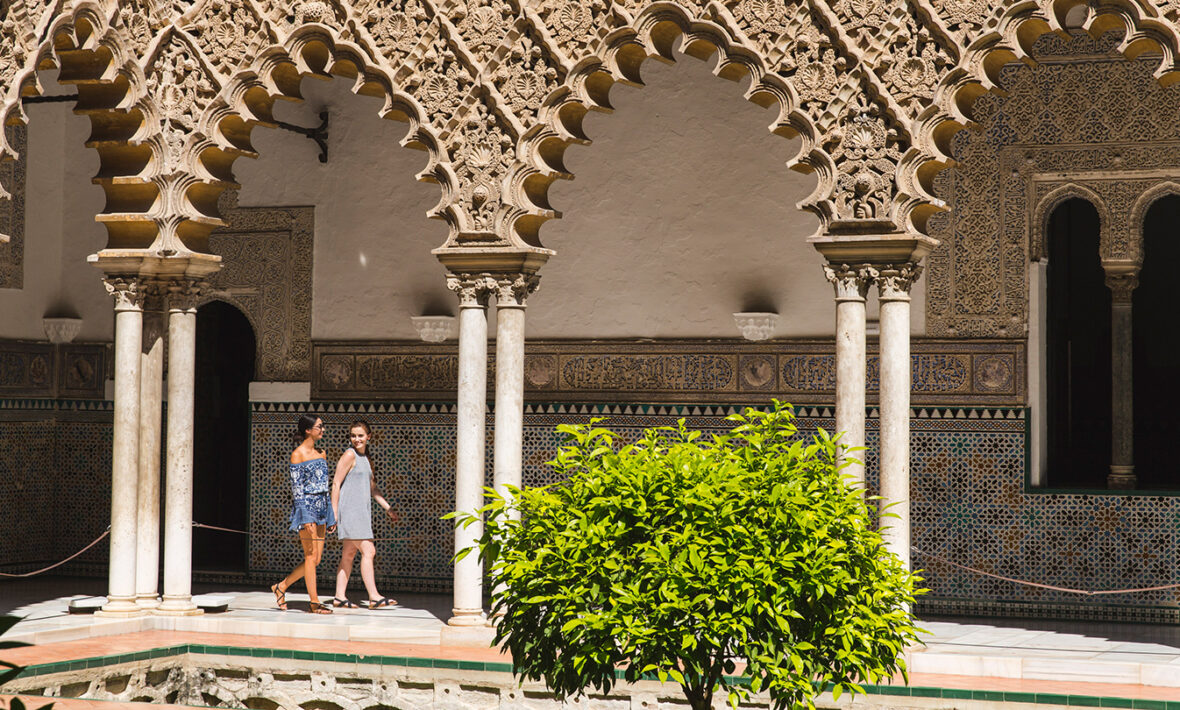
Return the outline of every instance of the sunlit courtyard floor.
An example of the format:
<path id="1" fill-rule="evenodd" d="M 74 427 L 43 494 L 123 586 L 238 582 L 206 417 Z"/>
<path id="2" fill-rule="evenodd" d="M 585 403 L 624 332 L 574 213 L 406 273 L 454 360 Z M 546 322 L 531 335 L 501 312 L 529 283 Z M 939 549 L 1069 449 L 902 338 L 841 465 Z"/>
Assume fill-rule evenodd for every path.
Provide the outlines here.
<path id="1" fill-rule="evenodd" d="M 290 611 L 276 610 L 269 590 L 197 584 L 194 592 L 228 601 L 228 611 L 191 617 L 147 616 L 123 620 L 66 613 L 70 600 L 102 594 L 104 579 L 45 578 L 34 581 L 0 582 L 0 612 L 24 618 L 0 639 L 32 643 L 33 647 L 0 651 L 0 658 L 24 665 L 47 664 L 188 643 L 222 647 L 283 649 L 504 664 L 511 660 L 488 645 L 490 631 L 460 633 L 446 627 L 451 598 L 442 595 L 398 594 L 399 607 L 379 610 L 340 610 L 324 616 L 307 613 L 307 594 L 289 592 Z M 1006 693 L 1062 699 L 1058 706 L 1088 705 L 1180 709 L 1180 627 L 1103 623 L 931 618 L 922 620 L 924 646 L 909 652 L 910 687 L 996 692 L 1000 702 Z M 1131 699 L 1169 701 L 1162 704 L 1130 703 Z M 1128 703 L 1104 702 L 1111 698 L 1127 699 Z"/>

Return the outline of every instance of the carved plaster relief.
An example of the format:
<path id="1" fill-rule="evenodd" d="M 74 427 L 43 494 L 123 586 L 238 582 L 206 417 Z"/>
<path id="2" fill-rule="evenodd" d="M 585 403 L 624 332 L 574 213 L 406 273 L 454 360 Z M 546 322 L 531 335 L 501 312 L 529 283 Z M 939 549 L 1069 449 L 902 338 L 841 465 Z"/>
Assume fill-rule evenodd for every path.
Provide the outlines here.
<path id="1" fill-rule="evenodd" d="M 935 188 L 951 209 L 931 219 L 931 235 L 943 242 L 928 258 L 927 334 L 936 337 L 1022 337 L 1028 322 L 1026 274 L 1028 259 L 1039 257 L 1041 225 L 1036 208 L 1055 190 L 1080 179 L 1098 193 L 1125 225 L 1139 195 L 1180 172 L 1180 90 L 1158 85 L 1151 60 L 1129 61 L 1113 53 L 1120 37 L 1113 32 L 1096 41 L 1084 34 L 1068 41 L 1055 36 L 1041 38 L 1037 45 L 1040 65 L 1034 69 L 1020 63 L 1004 66 L 1000 77 L 1009 97 L 982 96 L 976 105 L 981 131 L 960 131 L 954 140 L 956 167 L 939 174 Z M 1136 258 L 1128 229 L 1107 229 L 1103 249 L 1109 258 Z"/>
<path id="2" fill-rule="evenodd" d="M 210 238 L 210 251 L 223 257 L 223 268 L 209 280 L 213 292 L 203 301 L 222 300 L 237 306 L 248 318 L 254 330 L 257 346 L 255 378 L 260 381 L 305 381 L 309 378 L 312 289 L 314 207 L 238 207 L 236 191 L 227 191 L 221 198 L 221 209 L 226 225 L 213 232 Z"/>
<path id="3" fill-rule="evenodd" d="M 8 126 L 6 130 L 8 143 L 19 151 L 21 157 L 14 161 L 0 162 L 0 191 L 6 186 L 11 195 L 8 201 L 0 200 L 0 234 L 7 234 L 10 240 L 0 243 L 0 288 L 19 289 L 23 287 L 24 232 L 27 138 L 26 129 L 22 126 Z"/>
<path id="4" fill-rule="evenodd" d="M 773 396 L 797 404 L 831 404 L 835 398 L 835 368 L 834 343 L 825 341 L 780 341 L 759 343 L 711 341 L 664 341 L 656 343 L 529 341 L 526 348 L 525 389 L 530 400 L 553 402 L 663 402 L 744 403 Z M 312 397 L 332 400 L 427 401 L 452 397 L 459 373 L 454 344 L 318 342 L 313 347 Z M 1023 404 L 1025 395 L 1025 354 L 1023 341 L 988 341 L 922 340 L 912 343 L 913 401 L 918 404 Z M 875 399 L 878 384 L 878 361 L 874 344 L 870 345 L 867 383 L 870 401 Z M 494 381 L 494 353 L 489 353 L 489 381 Z"/>

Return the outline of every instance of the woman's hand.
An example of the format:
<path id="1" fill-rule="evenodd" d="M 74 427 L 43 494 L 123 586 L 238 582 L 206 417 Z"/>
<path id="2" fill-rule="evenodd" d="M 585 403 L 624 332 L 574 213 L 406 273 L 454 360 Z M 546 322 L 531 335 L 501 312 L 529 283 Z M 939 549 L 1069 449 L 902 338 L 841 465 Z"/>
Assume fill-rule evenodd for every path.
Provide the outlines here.
<path id="1" fill-rule="evenodd" d="M 333 524 L 328 526 L 327 527 L 327 533 L 331 534 L 335 532 L 337 528 L 337 524 Z"/>
<path id="2" fill-rule="evenodd" d="M 391 507 L 386 509 L 385 508 L 385 513 L 392 523 L 396 523 L 399 521 L 399 517 L 397 513 Z"/>

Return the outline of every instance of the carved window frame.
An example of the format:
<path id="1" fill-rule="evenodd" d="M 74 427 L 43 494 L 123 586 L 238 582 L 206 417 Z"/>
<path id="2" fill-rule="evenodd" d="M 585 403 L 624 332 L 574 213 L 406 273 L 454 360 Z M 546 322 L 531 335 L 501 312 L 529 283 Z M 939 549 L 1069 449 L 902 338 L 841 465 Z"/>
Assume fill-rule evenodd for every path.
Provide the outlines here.
<path id="1" fill-rule="evenodd" d="M 1045 270 L 1048 264 L 1045 243 L 1052 212 L 1069 199 L 1081 198 L 1093 205 L 1099 216 L 1100 259 L 1105 262 L 1143 264 L 1144 220 L 1151 205 L 1166 195 L 1180 195 L 1180 142 L 1072 146 L 1010 146 L 1003 150 L 1000 165 L 1012 168 L 1012 174 L 1020 176 L 1026 198 L 1026 236 L 1029 252 L 1026 280 L 1028 299 L 1028 403 L 1030 428 L 1028 486 L 1049 492 L 1066 489 L 1070 486 L 1048 486 L 1048 471 L 1052 466 L 1047 452 L 1048 426 L 1048 390 L 1045 374 L 1047 313 Z M 1055 170 L 1051 167 L 1083 163 L 1075 157 L 1085 155 L 1085 164 L 1110 166 L 1091 170 Z M 1157 489 L 1142 494 L 1158 494 Z"/>

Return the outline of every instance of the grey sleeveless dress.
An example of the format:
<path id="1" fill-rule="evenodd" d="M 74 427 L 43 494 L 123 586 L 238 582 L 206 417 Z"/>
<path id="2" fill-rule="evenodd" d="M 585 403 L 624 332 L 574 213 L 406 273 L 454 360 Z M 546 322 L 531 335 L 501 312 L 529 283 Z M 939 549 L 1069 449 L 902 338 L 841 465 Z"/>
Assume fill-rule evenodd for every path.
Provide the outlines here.
<path id="1" fill-rule="evenodd" d="M 360 540 L 373 539 L 371 516 L 371 481 L 372 471 L 368 456 L 357 454 L 352 468 L 348 473 L 341 485 L 339 500 L 339 515 L 337 533 L 338 539 Z"/>

